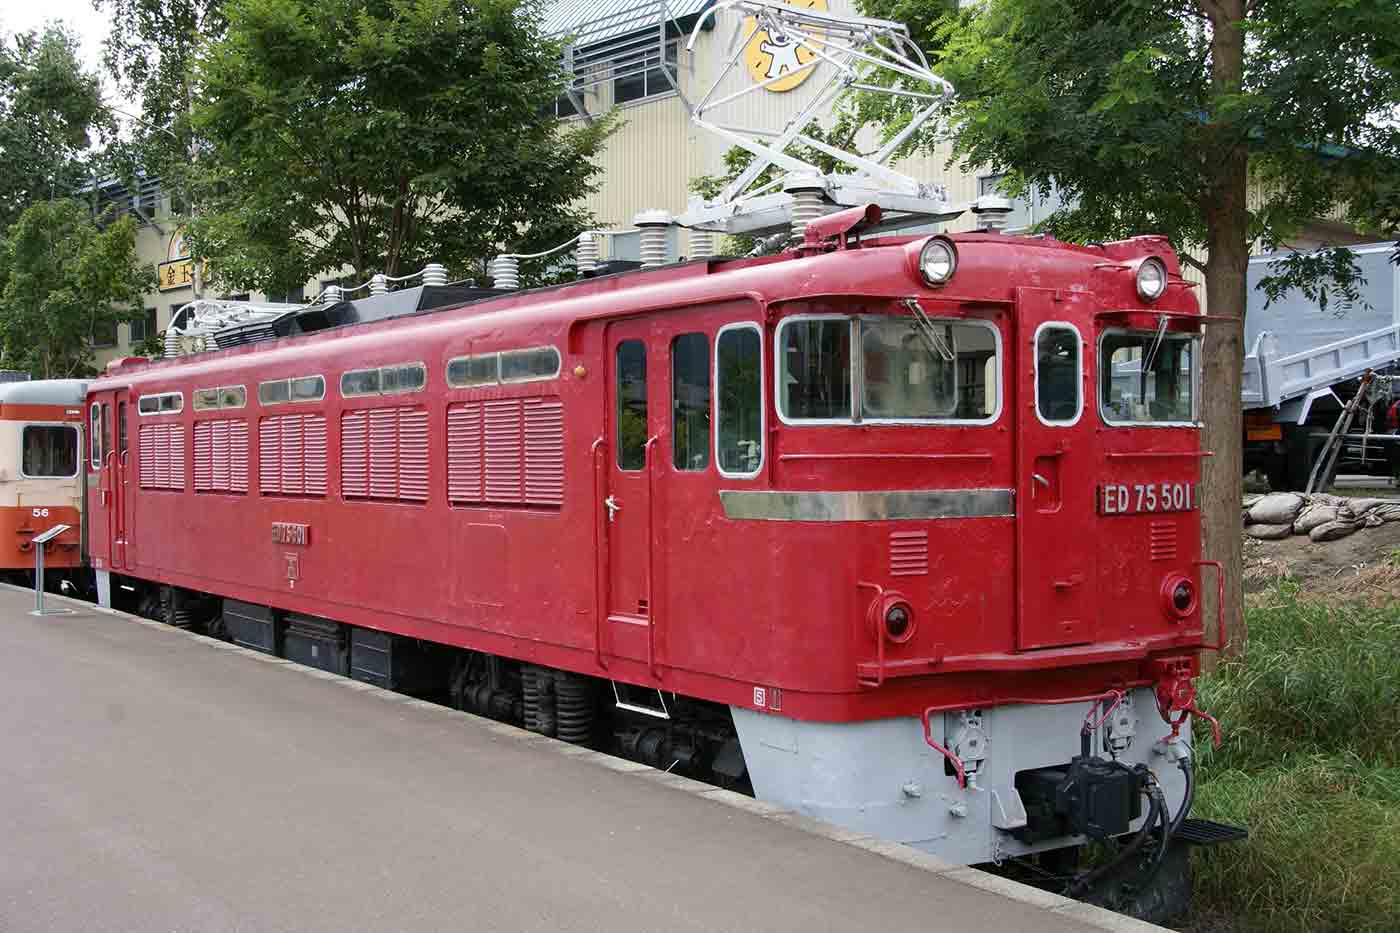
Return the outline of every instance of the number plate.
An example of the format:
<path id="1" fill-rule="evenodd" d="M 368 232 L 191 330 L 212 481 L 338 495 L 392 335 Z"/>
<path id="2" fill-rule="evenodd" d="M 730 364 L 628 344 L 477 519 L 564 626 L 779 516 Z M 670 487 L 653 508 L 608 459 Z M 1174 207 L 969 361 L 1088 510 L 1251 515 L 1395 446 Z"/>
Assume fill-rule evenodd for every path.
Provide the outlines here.
<path id="1" fill-rule="evenodd" d="M 1199 507 L 1197 483 L 1183 483 L 1161 482 L 1142 484 L 1101 484 L 1098 488 L 1098 510 L 1101 515 L 1120 515 L 1168 513 L 1194 511 Z"/>

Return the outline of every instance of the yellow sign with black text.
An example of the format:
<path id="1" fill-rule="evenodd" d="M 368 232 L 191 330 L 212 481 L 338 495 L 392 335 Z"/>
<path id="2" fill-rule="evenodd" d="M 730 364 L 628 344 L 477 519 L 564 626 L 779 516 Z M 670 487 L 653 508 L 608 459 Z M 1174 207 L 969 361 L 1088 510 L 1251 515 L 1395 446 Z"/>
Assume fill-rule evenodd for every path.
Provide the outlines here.
<path id="1" fill-rule="evenodd" d="M 771 35 L 766 29 L 754 33 L 744 49 L 744 59 L 751 78 L 757 83 L 764 84 L 766 90 L 777 93 L 787 92 L 801 85 L 817 67 L 818 59 L 812 51 L 799 45 L 795 36 Z M 827 11 L 827 0 L 786 0 L 789 5 L 823 12 Z M 755 18 L 749 17 L 745 19 L 744 30 L 746 35 L 753 31 L 757 24 Z"/>
<path id="2" fill-rule="evenodd" d="M 159 263 L 157 267 L 158 275 L 158 290 L 163 292 L 192 286 L 193 280 L 194 261 L 190 256 L 178 259 Z"/>

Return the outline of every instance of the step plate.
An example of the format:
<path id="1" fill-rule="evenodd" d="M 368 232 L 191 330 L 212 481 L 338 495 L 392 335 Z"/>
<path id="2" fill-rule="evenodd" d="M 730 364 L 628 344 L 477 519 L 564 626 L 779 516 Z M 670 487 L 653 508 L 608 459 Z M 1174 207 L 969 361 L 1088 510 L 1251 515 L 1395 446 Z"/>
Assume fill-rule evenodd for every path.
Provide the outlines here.
<path id="1" fill-rule="evenodd" d="M 1172 838 L 1179 841 L 1195 845 L 1213 845 L 1244 840 L 1248 837 L 1248 829 L 1205 819 L 1187 818 Z"/>

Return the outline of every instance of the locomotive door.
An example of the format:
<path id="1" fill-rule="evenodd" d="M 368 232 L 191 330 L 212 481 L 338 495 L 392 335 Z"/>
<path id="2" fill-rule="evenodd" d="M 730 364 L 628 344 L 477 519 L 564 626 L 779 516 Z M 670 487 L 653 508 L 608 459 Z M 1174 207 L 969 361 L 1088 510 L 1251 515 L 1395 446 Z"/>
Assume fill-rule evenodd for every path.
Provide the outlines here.
<path id="1" fill-rule="evenodd" d="M 1094 477 L 1095 419 L 1089 365 L 1092 357 L 1084 330 L 1092 320 L 1086 302 L 1070 294 L 1030 288 L 1017 289 L 1018 333 L 1015 367 L 1018 420 L 1017 525 L 1018 608 L 1017 647 L 1024 650 L 1092 642 L 1096 613 L 1096 571 Z"/>
<path id="2" fill-rule="evenodd" d="M 111 410 L 114 422 L 111 431 L 115 440 L 112 460 L 114 473 L 112 480 L 114 495 L 112 523 L 113 533 L 112 559 L 114 567 L 128 570 L 132 565 L 129 540 L 130 536 L 129 529 L 132 511 L 130 488 L 130 419 L 132 415 L 128 392 L 124 390 L 114 391 Z"/>
<path id="3" fill-rule="evenodd" d="M 598 574 L 606 592 L 603 599 L 607 623 L 599 628 L 600 653 L 642 661 L 655 668 L 656 640 L 652 593 L 653 573 L 653 489 L 661 466 L 660 427 L 664 412 L 664 394 L 652 389 L 664 367 L 662 355 L 652 344 L 650 322 L 630 321 L 610 325 L 607 329 L 608 384 L 605 438 L 600 455 L 606 458 L 599 513 L 606 542 L 598 557 L 607 564 Z"/>

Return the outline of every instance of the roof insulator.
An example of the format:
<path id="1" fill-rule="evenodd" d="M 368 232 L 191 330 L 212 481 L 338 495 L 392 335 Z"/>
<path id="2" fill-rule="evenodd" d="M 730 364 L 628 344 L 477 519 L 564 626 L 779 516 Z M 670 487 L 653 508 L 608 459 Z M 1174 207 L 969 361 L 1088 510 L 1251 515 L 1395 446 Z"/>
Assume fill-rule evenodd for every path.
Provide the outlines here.
<path id="1" fill-rule="evenodd" d="M 712 231 L 700 229 L 691 229 L 689 240 L 689 258 L 693 260 L 708 259 L 715 255 L 715 235 Z"/>
<path id="2" fill-rule="evenodd" d="M 996 195 L 984 195 L 979 197 L 972 208 L 972 212 L 977 216 L 978 228 L 986 232 L 997 233 L 1004 229 L 1015 205 L 1010 200 L 1004 197 Z"/>
<path id="3" fill-rule="evenodd" d="M 343 300 L 343 291 L 340 286 L 330 285 L 325 288 L 321 296 L 322 304 L 326 306 L 331 306 L 337 304 Z"/>
<path id="4" fill-rule="evenodd" d="M 488 263 L 488 271 L 493 280 L 493 287 L 498 289 L 517 290 L 520 286 L 519 258 L 509 254 L 501 254 Z"/>
<path id="5" fill-rule="evenodd" d="M 580 276 L 589 276 L 596 272 L 599 256 L 598 242 L 591 232 L 583 232 L 578 236 L 575 257 L 577 271 Z"/>
<path id="6" fill-rule="evenodd" d="M 791 217 L 791 237 L 798 242 L 802 242 L 808 224 L 827 212 L 824 180 L 819 176 L 808 173 L 796 173 L 785 179 L 784 190 L 792 196 Z"/>
<path id="7" fill-rule="evenodd" d="M 372 297 L 384 295 L 388 294 L 389 290 L 388 279 L 381 273 L 373 276 L 369 283 L 369 295 Z"/>
<path id="8" fill-rule="evenodd" d="M 423 286 L 447 286 L 447 270 L 442 264 L 436 263 L 428 263 L 421 272 Z"/>
<path id="9" fill-rule="evenodd" d="M 673 220 L 672 215 L 664 210 L 646 210 L 636 215 L 633 222 L 640 232 L 640 258 L 643 269 L 664 265 L 670 261 L 668 237 L 668 232 Z"/>

